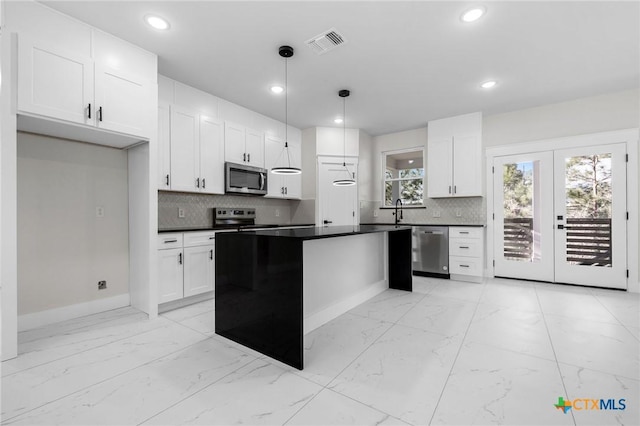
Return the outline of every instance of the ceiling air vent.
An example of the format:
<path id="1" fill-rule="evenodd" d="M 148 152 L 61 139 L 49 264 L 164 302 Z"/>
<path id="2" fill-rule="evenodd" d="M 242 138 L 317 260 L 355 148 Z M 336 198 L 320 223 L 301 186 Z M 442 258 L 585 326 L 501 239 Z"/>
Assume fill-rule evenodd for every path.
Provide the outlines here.
<path id="1" fill-rule="evenodd" d="M 306 41 L 306 44 L 310 47 L 319 55 L 323 54 L 345 43 L 346 41 L 344 37 L 334 28 L 332 28 Z"/>

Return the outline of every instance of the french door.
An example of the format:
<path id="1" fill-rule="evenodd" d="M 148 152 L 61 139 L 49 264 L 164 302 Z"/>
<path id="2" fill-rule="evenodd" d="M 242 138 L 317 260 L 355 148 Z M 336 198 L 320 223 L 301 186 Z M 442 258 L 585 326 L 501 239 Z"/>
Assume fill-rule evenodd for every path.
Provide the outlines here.
<path id="1" fill-rule="evenodd" d="M 625 144 L 609 144 L 494 158 L 494 210 L 495 214 L 494 241 L 495 275 L 508 277 L 613 288 L 626 288 L 626 148 Z"/>

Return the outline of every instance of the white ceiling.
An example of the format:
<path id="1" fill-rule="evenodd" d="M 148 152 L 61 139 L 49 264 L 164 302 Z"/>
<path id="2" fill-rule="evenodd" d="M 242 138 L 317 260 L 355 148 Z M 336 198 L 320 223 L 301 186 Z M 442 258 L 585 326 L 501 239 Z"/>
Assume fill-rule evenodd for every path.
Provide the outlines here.
<path id="1" fill-rule="evenodd" d="M 279 45 L 288 44 L 295 48 L 295 55 L 289 61 L 289 123 L 297 127 L 334 126 L 333 119 L 342 113 L 342 99 L 337 96 L 338 89 L 349 88 L 352 94 L 347 100 L 347 127 L 361 128 L 372 136 L 421 127 L 429 120 L 476 111 L 492 114 L 620 90 L 638 88 L 640 79 L 640 1 L 590 1 L 532 1 L 482 2 L 489 12 L 476 23 L 462 23 L 459 15 L 477 2 L 455 1 L 321 1 L 256 1 L 42 1 L 47 5 L 158 54 L 159 73 L 284 122 L 284 99 L 267 90 L 274 83 L 283 83 L 285 61 L 277 54 Z M 320 57 L 305 45 L 305 41 L 334 26 L 348 42 Z M 144 15 L 153 12 L 170 20 L 171 30 L 163 33 L 148 28 L 143 22 Z M 499 85 L 490 91 L 479 89 L 479 83 L 491 78 L 498 79 Z"/>

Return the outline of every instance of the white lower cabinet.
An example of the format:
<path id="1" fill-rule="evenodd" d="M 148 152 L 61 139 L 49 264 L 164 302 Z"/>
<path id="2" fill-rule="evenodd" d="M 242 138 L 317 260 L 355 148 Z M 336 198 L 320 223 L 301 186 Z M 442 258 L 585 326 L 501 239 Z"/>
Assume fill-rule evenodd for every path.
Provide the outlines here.
<path id="1" fill-rule="evenodd" d="M 214 290 L 215 270 L 215 234 L 209 231 L 204 232 L 172 233 L 158 235 L 158 303 L 161 304 L 208 292 Z"/>
<path id="2" fill-rule="evenodd" d="M 484 228 L 478 227 L 449 227 L 449 266 L 451 279 L 466 281 L 481 282 L 483 278 L 484 262 Z"/>

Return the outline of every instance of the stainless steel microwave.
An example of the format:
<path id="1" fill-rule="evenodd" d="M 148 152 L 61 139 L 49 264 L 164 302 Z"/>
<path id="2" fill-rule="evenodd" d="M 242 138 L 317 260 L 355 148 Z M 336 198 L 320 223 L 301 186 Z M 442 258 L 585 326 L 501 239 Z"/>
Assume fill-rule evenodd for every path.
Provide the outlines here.
<path id="1" fill-rule="evenodd" d="M 266 169 L 247 165 L 225 162 L 225 192 L 228 193 L 257 195 L 267 195 L 267 182 L 268 172 Z"/>

